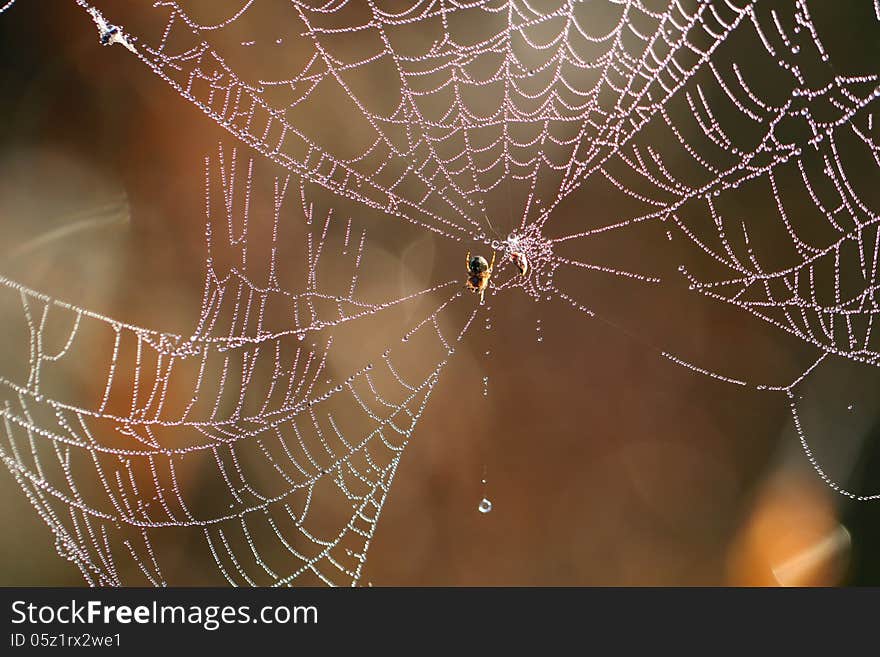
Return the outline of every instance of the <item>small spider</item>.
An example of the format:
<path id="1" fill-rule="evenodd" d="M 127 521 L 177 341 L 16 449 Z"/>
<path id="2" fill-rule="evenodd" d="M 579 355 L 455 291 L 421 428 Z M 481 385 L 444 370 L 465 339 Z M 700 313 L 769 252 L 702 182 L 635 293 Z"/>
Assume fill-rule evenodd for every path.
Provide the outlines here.
<path id="1" fill-rule="evenodd" d="M 123 46 L 133 53 L 138 54 L 128 37 L 123 31 L 121 27 L 110 24 L 98 10 L 90 7 L 89 12 L 99 32 L 99 39 L 102 46 L 110 46 L 117 43 Z"/>
<path id="2" fill-rule="evenodd" d="M 483 256 L 474 256 L 472 259 L 469 251 L 466 258 L 468 277 L 466 287 L 474 292 L 478 292 L 480 296 L 480 302 L 482 305 L 485 291 L 488 287 L 490 278 L 493 270 L 495 259 L 495 254 L 493 251 L 492 261 L 490 265 Z"/>
<path id="3" fill-rule="evenodd" d="M 525 276 L 527 273 L 529 268 L 529 264 L 527 259 L 524 253 L 516 251 L 511 253 L 510 257 L 513 262 L 518 269 L 521 275 Z"/>

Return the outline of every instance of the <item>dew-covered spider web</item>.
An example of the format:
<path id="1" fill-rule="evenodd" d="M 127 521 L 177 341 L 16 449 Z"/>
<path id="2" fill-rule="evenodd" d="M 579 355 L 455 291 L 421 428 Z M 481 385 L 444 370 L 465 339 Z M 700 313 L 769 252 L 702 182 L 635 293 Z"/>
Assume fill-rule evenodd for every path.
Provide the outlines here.
<path id="1" fill-rule="evenodd" d="M 205 276 L 201 307 L 191 333 L 170 334 L 112 319 L 2 277 L 3 304 L 24 358 L 19 372 L 2 372 L 3 461 L 54 536 L 56 547 L 93 585 L 170 584 L 164 556 L 174 544 L 208 557 L 218 579 L 235 585 L 357 585 L 398 465 L 443 370 L 503 295 L 524 293 L 533 303 L 565 305 L 582 321 L 604 321 L 700 375 L 784 397 L 809 461 L 832 488 L 853 498 L 875 499 L 878 492 L 847 490 L 813 451 L 802 408 L 804 383 L 833 361 L 862 369 L 880 366 L 876 332 L 880 207 L 877 100 L 880 95 L 880 4 L 843 2 L 869 43 L 839 59 L 820 29 L 834 12 L 820 0 L 418 1 L 287 0 L 75 2 L 110 57 L 135 57 L 225 134 L 204 160 L 205 234 Z M 584 280 L 618 279 L 633 290 L 632 303 L 669 288 L 751 315 L 810 350 L 810 360 L 786 380 L 756 379 L 700 363 L 593 306 Z M 453 245 L 462 255 L 420 290 L 387 295 L 362 212 Z M 465 289 L 465 251 L 498 254 L 485 304 Z M 71 362 L 88 362 L 100 384 L 73 400 L 52 391 Z M 522 276 L 511 259 L 521 253 L 530 266 Z"/>

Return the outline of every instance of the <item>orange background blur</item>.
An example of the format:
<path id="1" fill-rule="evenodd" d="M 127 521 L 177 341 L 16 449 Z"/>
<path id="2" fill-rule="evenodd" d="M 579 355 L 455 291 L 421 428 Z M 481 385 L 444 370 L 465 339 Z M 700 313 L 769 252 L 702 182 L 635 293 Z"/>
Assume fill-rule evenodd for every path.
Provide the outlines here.
<path id="1" fill-rule="evenodd" d="M 672 286 L 644 287 L 590 273 L 572 275 L 563 288 L 599 311 L 608 321 L 590 319 L 559 304 L 536 302 L 515 292 L 490 298 L 493 330 L 474 329 L 446 370 L 407 449 L 370 550 L 363 582 L 381 585 L 822 585 L 880 584 L 880 512 L 877 505 L 851 503 L 826 488 L 809 465 L 798 443 L 785 397 L 701 377 L 660 356 L 663 349 L 714 371 L 771 383 L 789 382 L 815 357 L 811 351 L 763 323 Z M 72 2 L 19 1 L 0 21 L 0 273 L 46 294 L 141 326 L 186 333 L 198 311 L 203 271 L 203 158 L 224 134 L 122 49 L 98 47 L 94 26 Z M 5 469 L 0 475 L 0 585 L 82 585 L 80 573 L 54 553 L 53 540 Z M 864 489 L 880 483 L 880 456 L 876 444 L 880 381 L 873 372 L 842 366 L 818 378 L 808 389 L 818 425 L 837 426 L 841 388 L 862 390 L 857 431 L 841 439 L 856 444 L 852 478 Z M 370 240 L 401 276 L 437 281 L 462 275 L 465 244 L 450 244 L 379 219 L 369 229 Z M 606 260 L 644 260 L 665 274 L 678 263 L 660 236 L 609 245 Z M 580 199 L 560 209 L 573 223 L 593 200 Z M 494 504 L 490 514 L 476 512 L 484 493 Z M 85 366 L 76 385 L 87 385 L 94 374 Z M 482 395 L 482 376 L 490 376 L 488 397 Z M 535 340 L 537 319 L 543 327 L 543 342 Z M 7 356 L 0 340 L 0 370 Z M 431 259 L 412 256 L 427 250 Z"/>

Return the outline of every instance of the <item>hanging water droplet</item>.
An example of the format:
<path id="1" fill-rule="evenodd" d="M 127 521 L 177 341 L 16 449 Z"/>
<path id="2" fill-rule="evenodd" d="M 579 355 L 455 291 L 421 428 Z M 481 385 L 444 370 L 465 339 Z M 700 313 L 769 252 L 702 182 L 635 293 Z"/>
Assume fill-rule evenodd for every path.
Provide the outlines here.
<path id="1" fill-rule="evenodd" d="M 492 509 L 492 503 L 489 499 L 484 497 L 480 502 L 478 506 L 478 511 L 484 514 L 489 513 Z"/>

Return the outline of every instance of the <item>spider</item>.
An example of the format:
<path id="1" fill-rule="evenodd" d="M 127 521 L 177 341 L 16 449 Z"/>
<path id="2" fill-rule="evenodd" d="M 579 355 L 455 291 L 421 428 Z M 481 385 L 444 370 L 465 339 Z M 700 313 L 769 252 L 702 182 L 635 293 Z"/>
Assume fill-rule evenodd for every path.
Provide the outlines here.
<path id="1" fill-rule="evenodd" d="M 100 12 L 94 8 L 90 8 L 89 12 L 99 31 L 99 39 L 102 46 L 110 46 L 118 42 L 133 53 L 138 54 L 128 37 L 119 26 L 109 24 Z"/>
<path id="2" fill-rule="evenodd" d="M 486 259 L 481 256 L 474 256 L 473 259 L 468 251 L 466 259 L 468 277 L 466 285 L 472 292 L 478 292 L 480 296 L 480 303 L 483 304 L 484 295 L 485 291 L 488 287 L 489 281 L 493 270 L 495 259 L 494 251 L 491 264 L 487 263 Z"/>

